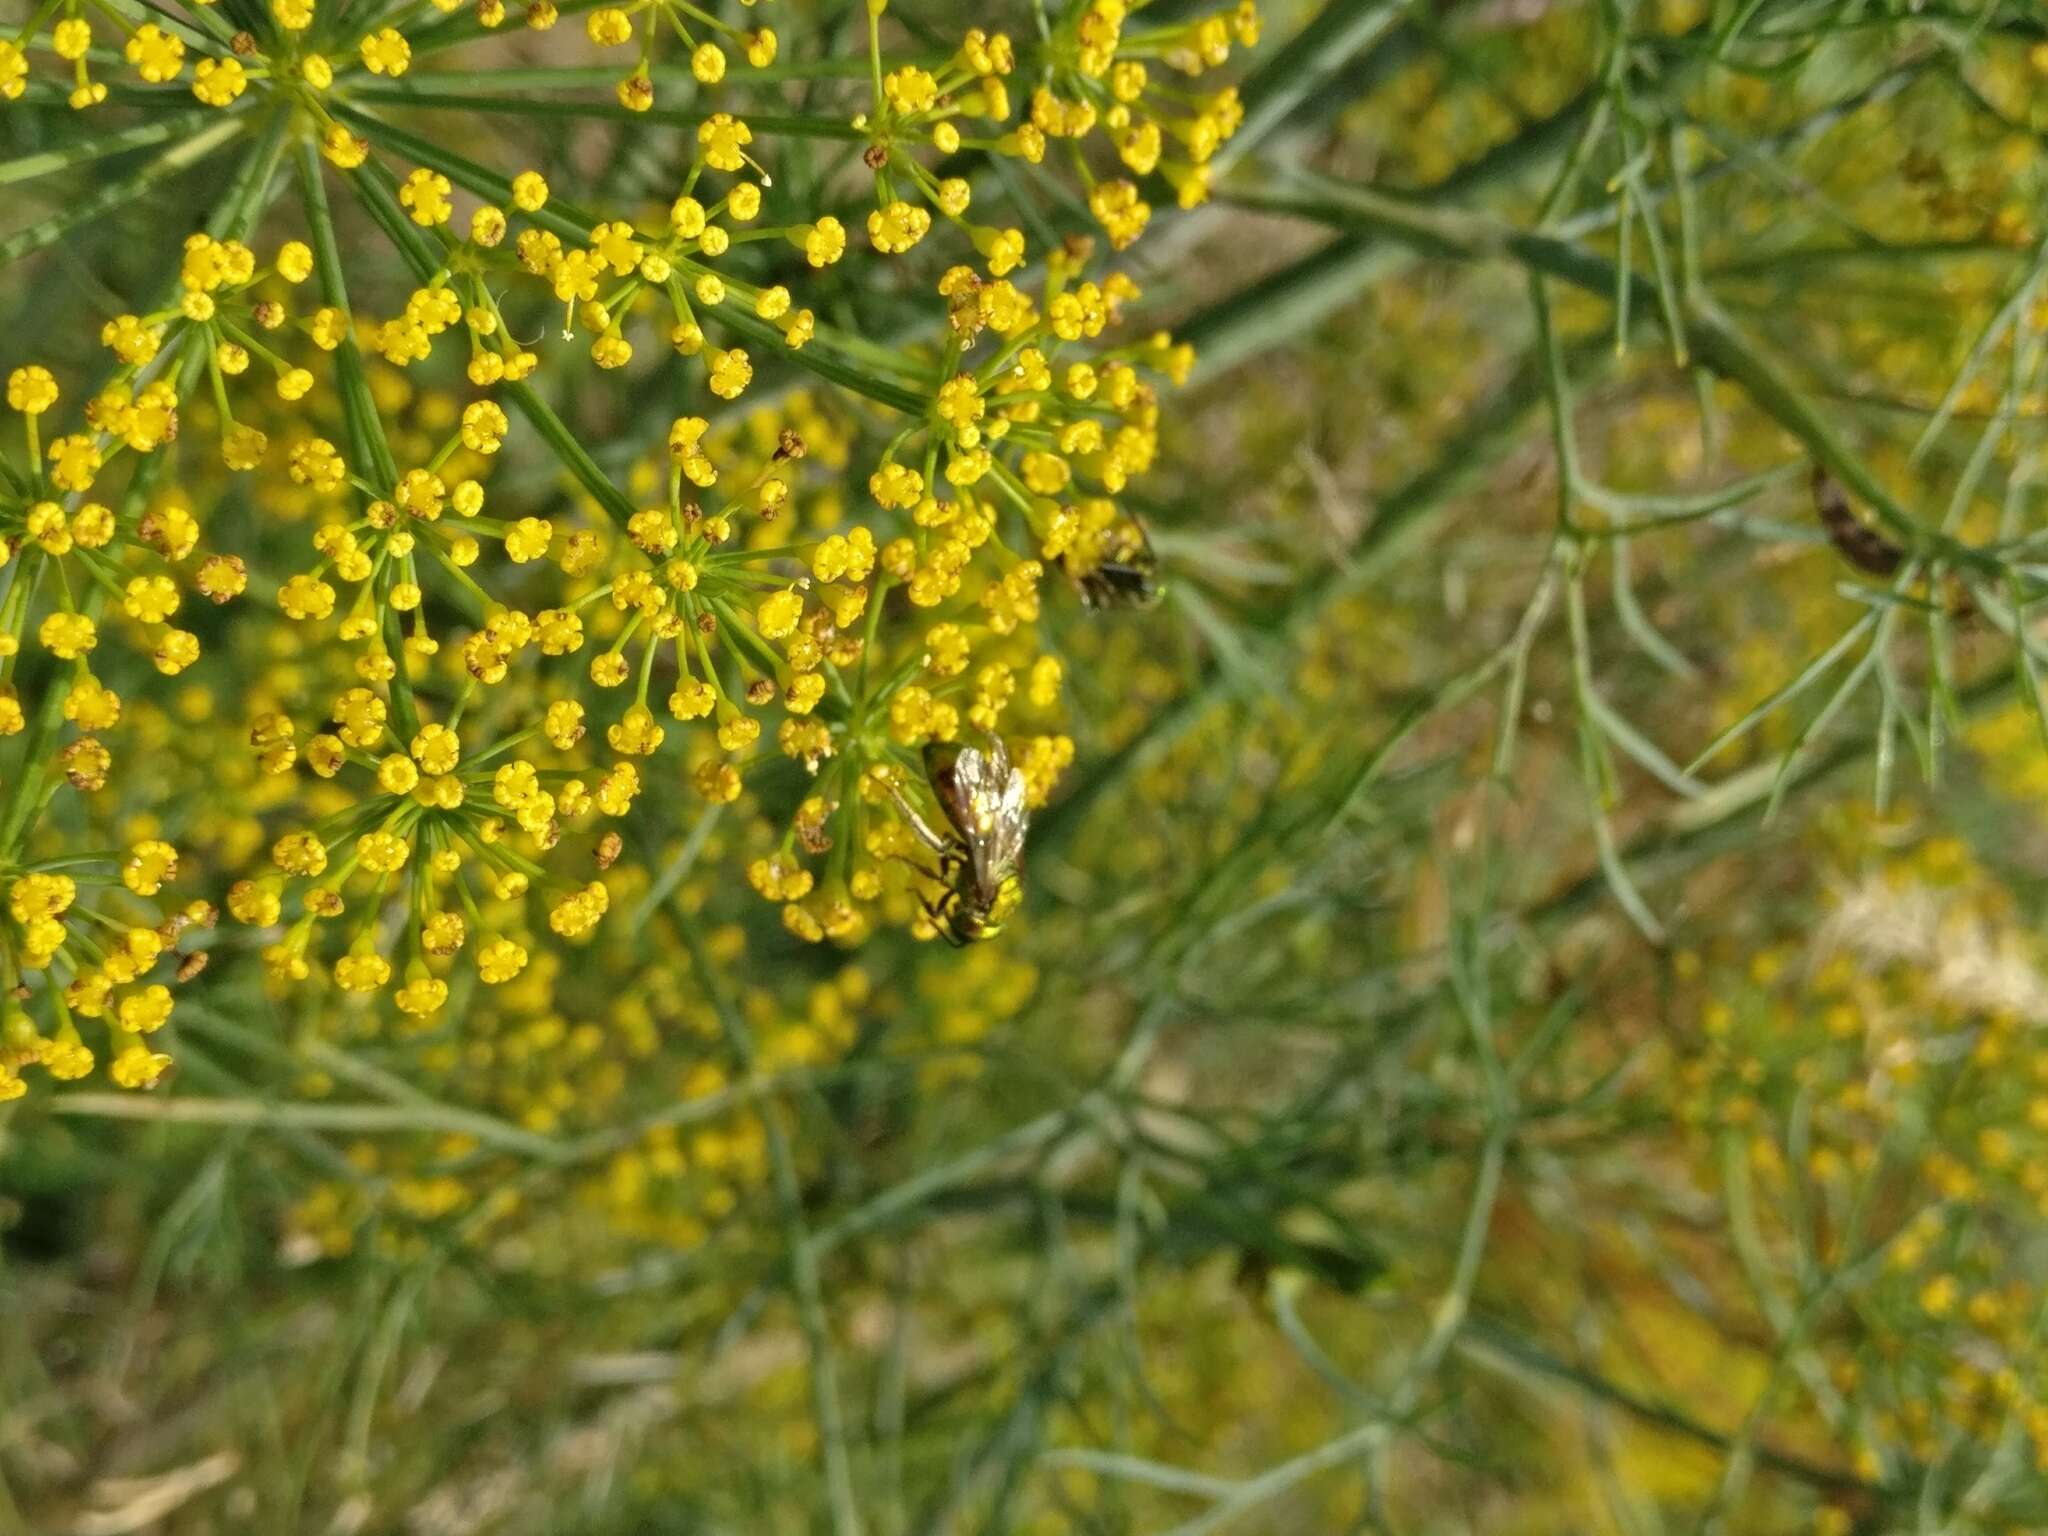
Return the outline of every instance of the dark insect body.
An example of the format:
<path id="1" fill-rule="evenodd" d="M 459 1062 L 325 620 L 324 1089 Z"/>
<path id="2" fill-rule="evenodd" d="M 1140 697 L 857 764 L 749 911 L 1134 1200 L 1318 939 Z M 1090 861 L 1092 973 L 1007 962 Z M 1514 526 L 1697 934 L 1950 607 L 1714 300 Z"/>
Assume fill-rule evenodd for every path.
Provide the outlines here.
<path id="1" fill-rule="evenodd" d="M 1143 526 L 1132 516 L 1103 531 L 1097 541 L 1099 552 L 1091 565 L 1077 560 L 1073 551 L 1061 557 L 1062 568 L 1074 584 L 1085 607 L 1094 610 L 1149 607 L 1158 601 L 1165 590 L 1159 578 L 1159 562 Z"/>
<path id="2" fill-rule="evenodd" d="M 1880 577 L 1894 575 L 1904 561 L 1904 550 L 1857 518 L 1840 483 L 1821 466 L 1815 465 L 1812 474 L 1812 491 L 1817 515 L 1831 542 L 1844 559 L 1861 570 Z"/>

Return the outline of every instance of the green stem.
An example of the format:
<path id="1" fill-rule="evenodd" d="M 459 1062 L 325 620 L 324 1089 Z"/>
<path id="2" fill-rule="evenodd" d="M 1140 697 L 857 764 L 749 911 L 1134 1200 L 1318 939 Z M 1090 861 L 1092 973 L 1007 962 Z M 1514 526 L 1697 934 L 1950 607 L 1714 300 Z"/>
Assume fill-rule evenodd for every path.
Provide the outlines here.
<path id="1" fill-rule="evenodd" d="M 252 116 L 214 114 L 220 119 L 175 143 L 131 175 L 106 184 L 70 202 L 46 218 L 0 241 L 0 268 L 53 243 L 80 226 L 149 195 L 171 179 L 198 164 L 250 127 Z"/>
<path id="2" fill-rule="evenodd" d="M 387 488 L 396 484 L 398 472 L 376 402 L 371 395 L 351 323 L 334 352 L 352 463 L 373 469 L 376 483 Z M 322 296 L 329 305 L 351 314 L 333 220 L 325 190 L 318 151 L 309 138 L 298 145 L 297 168 Z M 403 642 L 401 615 L 386 605 L 382 617 L 382 641 L 394 667 L 390 683 L 392 717 L 402 738 L 408 740 L 419 730 L 419 714 Z"/>
<path id="3" fill-rule="evenodd" d="M 1566 238 L 1520 228 L 1486 215 L 1441 207 L 1301 173 L 1305 193 L 1246 187 L 1228 194 L 1225 200 L 1359 232 L 1381 234 L 1429 254 L 1463 262 L 1505 258 L 1604 298 L 1617 292 L 1618 268 L 1611 260 Z M 1851 452 L 1825 420 L 1773 362 L 1737 332 L 1719 311 L 1699 300 L 1683 310 L 1692 360 L 1741 387 L 1756 406 L 1805 446 L 1810 455 L 1871 507 L 1888 528 L 1916 552 L 1979 571 L 1996 566 L 1987 556 L 1927 526 L 1901 506 L 1859 456 Z M 1649 279 L 1637 277 L 1629 284 L 1647 310 L 1662 316 L 1661 296 Z"/>
<path id="4" fill-rule="evenodd" d="M 835 1536 L 860 1536 L 861 1529 L 839 1400 L 836 1364 L 824 1307 L 816 1254 L 802 1215 L 802 1197 L 787 1136 L 770 1105 L 759 1112 L 768 1145 L 775 1196 L 780 1213 L 791 1283 L 810 1354 L 813 1395 Z M 689 952 L 701 985 L 713 1004 L 725 1040 L 743 1077 L 753 1078 L 758 1070 L 755 1046 L 746 1020 L 715 968 L 694 917 L 677 904 L 673 908 L 673 925 Z"/>

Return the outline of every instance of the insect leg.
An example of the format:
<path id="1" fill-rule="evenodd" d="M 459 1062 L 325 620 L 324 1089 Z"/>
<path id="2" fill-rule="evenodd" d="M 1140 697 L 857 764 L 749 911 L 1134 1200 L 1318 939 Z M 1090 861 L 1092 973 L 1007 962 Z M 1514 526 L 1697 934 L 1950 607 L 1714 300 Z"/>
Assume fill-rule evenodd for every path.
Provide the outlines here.
<path id="1" fill-rule="evenodd" d="M 943 855 L 950 846 L 949 840 L 936 833 L 911 804 L 893 782 L 887 786 L 899 812 L 912 831 L 931 851 Z"/>
<path id="2" fill-rule="evenodd" d="M 943 886 L 949 883 L 942 867 L 938 868 L 922 863 L 910 855 L 898 853 L 886 856 L 894 861 L 903 863 L 922 879 L 933 884 Z"/>
<path id="3" fill-rule="evenodd" d="M 921 902 L 925 915 L 937 932 L 954 948 L 966 947 L 968 939 L 960 932 L 954 918 L 962 902 L 957 891 L 948 886 L 939 897 Z"/>

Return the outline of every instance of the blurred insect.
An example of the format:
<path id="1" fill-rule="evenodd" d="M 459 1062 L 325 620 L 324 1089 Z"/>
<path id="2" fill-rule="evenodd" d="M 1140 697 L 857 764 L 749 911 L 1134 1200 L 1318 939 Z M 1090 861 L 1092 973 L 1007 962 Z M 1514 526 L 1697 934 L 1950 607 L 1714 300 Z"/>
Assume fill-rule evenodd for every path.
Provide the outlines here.
<path id="1" fill-rule="evenodd" d="M 951 831 L 937 832 L 892 784 L 891 792 L 911 831 L 938 857 L 937 871 L 923 871 L 943 888 L 940 895 L 923 903 L 926 916 L 948 941 L 957 947 L 995 936 L 1022 899 L 1022 856 L 1027 820 L 1025 776 L 1010 761 L 1000 738 L 991 737 L 987 750 L 950 743 L 929 743 L 924 754 L 927 778 Z"/>
<path id="2" fill-rule="evenodd" d="M 1061 556 L 1061 566 L 1075 586 L 1084 605 L 1091 610 L 1148 607 L 1157 602 L 1165 590 L 1159 579 L 1159 563 L 1143 525 L 1133 516 L 1126 516 L 1095 537 L 1096 555 L 1091 564 L 1076 559 L 1075 550 Z"/>
<path id="3" fill-rule="evenodd" d="M 1844 487 L 1825 469 L 1816 463 L 1812 472 L 1812 491 L 1817 515 L 1830 540 L 1844 559 L 1861 570 L 1877 576 L 1894 575 L 1904 561 L 1904 550 L 1857 518 L 1850 505 Z"/>
<path id="4" fill-rule="evenodd" d="M 1860 570 L 1882 578 L 1895 575 L 1905 563 L 1906 550 L 1856 517 L 1841 484 L 1817 464 L 1811 477 L 1816 511 L 1830 542 L 1844 559 Z M 1950 619 L 1967 623 L 1980 616 L 1973 596 L 1953 575 L 1927 594 L 1931 599 L 1938 596 Z"/>

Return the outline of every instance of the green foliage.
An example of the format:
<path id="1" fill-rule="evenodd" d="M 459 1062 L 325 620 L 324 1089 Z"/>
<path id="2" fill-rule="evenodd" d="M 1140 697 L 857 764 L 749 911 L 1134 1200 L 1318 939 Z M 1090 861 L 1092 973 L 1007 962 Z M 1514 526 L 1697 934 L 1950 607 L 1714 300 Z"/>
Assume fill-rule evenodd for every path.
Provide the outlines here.
<path id="1" fill-rule="evenodd" d="M 1026 651 L 1058 662 L 1073 760 L 1030 823 L 1023 908 L 994 940 L 953 951 L 901 915 L 819 944 L 747 889 L 749 864 L 791 844 L 815 782 L 791 759 L 748 764 L 744 796 L 700 795 L 674 742 L 629 810 L 605 922 L 502 987 L 452 973 L 445 1009 L 413 1021 L 265 972 L 274 929 L 222 927 L 160 1036 L 178 1068 L 149 1095 L 42 1081 L 0 1114 L 0 1527 L 55 1531 L 642 1532 L 2009 1532 L 2048 1526 L 2041 1237 L 2048 1204 L 2048 957 L 2040 933 L 2048 727 L 2038 632 L 2048 26 L 2020 0 L 1340 4 L 1271 14 L 1208 199 L 1105 260 L 1143 285 L 1133 336 L 1163 327 L 1198 349 L 1187 389 L 1162 392 L 1158 458 L 1127 492 L 1165 572 L 1157 607 L 1096 613 L 1048 595 Z M 105 220 L 241 157 L 217 233 L 273 186 L 304 213 L 325 303 L 393 314 L 447 254 L 404 210 L 398 164 L 504 202 L 516 164 L 548 168 L 547 230 L 575 243 L 611 208 L 668 202 L 696 151 L 688 70 L 657 63 L 653 111 L 612 104 L 618 70 L 515 46 L 454 14 L 413 35 L 414 67 L 336 110 L 380 156 L 340 175 L 249 112 L 76 123 L 42 80 L 0 115 L 0 186 L 42 188 L 0 232 L 16 332 L 39 357 L 83 359 L 49 295 L 119 314 L 165 267 Z M 246 649 L 223 622 L 204 641 L 250 670 L 129 723 L 152 766 L 95 808 L 43 782 L 62 695 L 40 672 L 0 788 L 10 860 L 169 834 L 220 886 L 287 825 L 241 743 L 317 654 Z M 812 540 L 860 498 L 960 358 L 915 251 L 882 279 L 820 278 L 817 342 L 776 358 L 706 439 L 751 466 L 801 424 Z M 492 507 L 623 526 L 661 488 L 665 422 L 702 393 L 703 362 L 667 355 L 602 375 L 551 352 L 501 395 L 522 419 L 490 477 Z M 751 120 L 779 141 L 768 222 L 870 196 L 842 102 L 866 100 L 865 10 L 793 4 Z M 334 351 L 328 433 L 388 484 L 453 429 L 449 378 L 399 371 L 349 338 Z M 954 166 L 1043 253 L 1089 226 L 1091 171 L 964 146 Z M 208 542 L 247 549 L 268 605 L 307 530 L 289 485 L 219 479 Z M 910 0 L 887 11 L 889 62 L 949 58 L 959 17 Z M 1069 13 L 1039 6 L 977 20 L 1023 38 Z M 847 665 L 852 741 L 883 677 Z M 472 697 L 419 670 L 428 718 Z"/>

